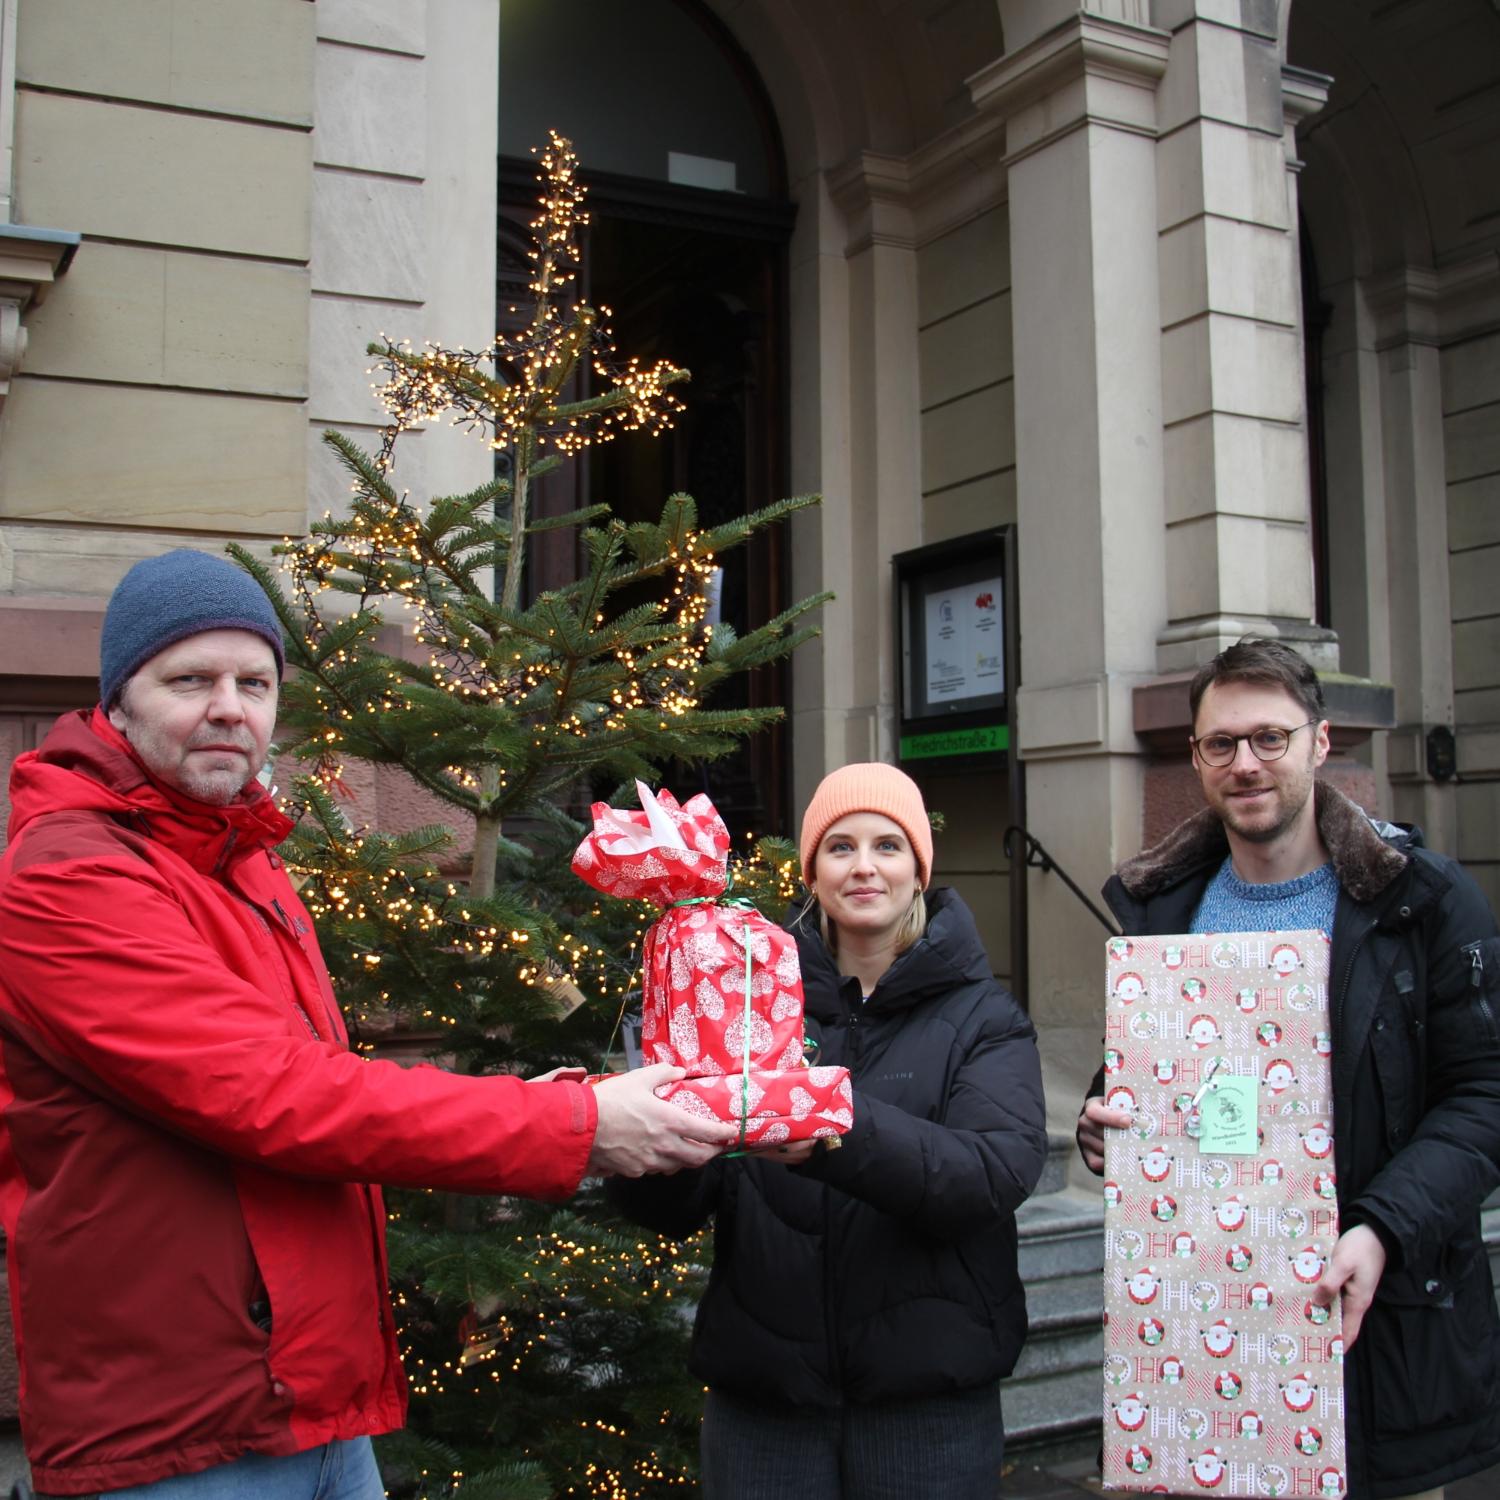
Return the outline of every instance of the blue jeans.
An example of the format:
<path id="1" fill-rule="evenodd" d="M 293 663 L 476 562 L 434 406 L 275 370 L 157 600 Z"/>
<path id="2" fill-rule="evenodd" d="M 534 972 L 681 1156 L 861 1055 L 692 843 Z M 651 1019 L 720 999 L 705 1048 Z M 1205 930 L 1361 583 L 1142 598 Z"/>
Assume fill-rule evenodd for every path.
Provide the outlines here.
<path id="1" fill-rule="evenodd" d="M 352 1440 L 336 1441 L 289 1456 L 273 1457 L 253 1454 L 191 1474 L 182 1475 L 108 1492 L 101 1500 L 384 1500 L 385 1492 L 368 1436 Z"/>
<path id="2" fill-rule="evenodd" d="M 784 1500 L 793 1495 L 809 1500 L 994 1500 L 999 1495 L 1004 1438 L 998 1389 L 993 1386 L 967 1392 L 831 1410 L 801 1410 L 766 1406 L 714 1389 L 707 1393 L 701 1439 L 703 1500 Z"/>

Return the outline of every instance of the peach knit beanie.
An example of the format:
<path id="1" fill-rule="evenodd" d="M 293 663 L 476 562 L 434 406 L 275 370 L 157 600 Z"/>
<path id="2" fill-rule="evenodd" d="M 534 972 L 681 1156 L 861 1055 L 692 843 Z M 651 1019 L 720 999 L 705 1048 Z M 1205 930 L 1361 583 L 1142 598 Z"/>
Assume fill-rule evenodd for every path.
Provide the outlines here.
<path id="1" fill-rule="evenodd" d="M 933 850 L 931 827 L 920 790 L 914 781 L 900 770 L 883 762 L 852 763 L 827 775 L 818 787 L 803 816 L 799 843 L 803 880 L 811 886 L 814 857 L 824 835 L 837 820 L 854 812 L 873 812 L 889 818 L 903 828 L 917 861 L 920 886 L 925 889 L 930 882 Z"/>

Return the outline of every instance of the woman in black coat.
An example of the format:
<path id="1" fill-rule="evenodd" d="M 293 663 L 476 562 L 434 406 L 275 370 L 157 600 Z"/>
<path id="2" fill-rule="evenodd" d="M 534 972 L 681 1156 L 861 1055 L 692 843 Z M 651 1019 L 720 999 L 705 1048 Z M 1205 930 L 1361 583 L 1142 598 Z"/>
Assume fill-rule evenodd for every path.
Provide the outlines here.
<path id="1" fill-rule="evenodd" d="M 933 860 L 930 828 L 916 783 L 890 766 L 875 763 L 844 767 L 820 784 L 802 824 L 802 867 L 812 898 L 789 926 L 799 942 L 808 1035 L 817 1064 L 847 1066 L 854 1086 L 853 1128 L 838 1142 L 798 1142 L 666 1178 L 611 1181 L 610 1196 L 622 1213 L 676 1238 L 715 1220 L 714 1266 L 695 1326 L 691 1367 L 709 1386 L 702 1437 L 703 1494 L 711 1500 L 878 1500 L 994 1500 L 1004 1442 L 997 1382 L 1015 1365 L 1027 1327 L 1014 1214 L 1037 1182 L 1047 1152 L 1040 1070 L 1032 1024 L 994 977 L 969 911 L 951 889 L 924 896 Z"/>

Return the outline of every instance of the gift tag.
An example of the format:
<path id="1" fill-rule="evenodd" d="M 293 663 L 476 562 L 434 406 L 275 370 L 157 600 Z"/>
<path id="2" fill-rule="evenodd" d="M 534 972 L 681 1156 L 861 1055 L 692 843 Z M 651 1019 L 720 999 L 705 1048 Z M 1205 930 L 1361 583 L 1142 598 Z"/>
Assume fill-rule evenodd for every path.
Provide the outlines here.
<path id="1" fill-rule="evenodd" d="M 1213 1078 L 1200 1102 L 1201 1124 L 1199 1144 L 1203 1152 L 1226 1155 L 1255 1155 L 1258 1150 L 1258 1086 L 1255 1077 L 1227 1077 Z"/>

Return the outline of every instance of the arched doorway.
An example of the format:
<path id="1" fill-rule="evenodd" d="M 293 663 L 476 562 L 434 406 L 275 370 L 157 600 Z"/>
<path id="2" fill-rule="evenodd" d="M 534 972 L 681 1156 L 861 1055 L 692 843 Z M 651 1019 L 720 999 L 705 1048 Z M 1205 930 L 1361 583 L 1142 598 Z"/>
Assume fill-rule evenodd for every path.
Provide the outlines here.
<path id="1" fill-rule="evenodd" d="M 1495 841 L 1496 725 L 1500 717 L 1500 618 L 1492 582 L 1500 548 L 1494 501 L 1500 455 L 1492 436 L 1500 426 L 1500 174 L 1500 13 L 1486 0 L 1449 0 L 1433 5 L 1370 5 L 1359 0 L 1299 0 L 1290 10 L 1287 61 L 1332 76 L 1328 104 L 1299 129 L 1301 215 L 1312 250 L 1303 263 L 1311 377 L 1310 434 L 1323 457 L 1327 513 L 1327 622 L 1338 632 L 1343 669 L 1395 684 L 1398 728 L 1372 747 L 1377 775 L 1389 778 L 1394 816 L 1421 824 L 1430 843 L 1461 858 L 1492 891 L 1500 877 L 1500 844 Z"/>
<path id="2" fill-rule="evenodd" d="M 780 499 L 787 487 L 786 250 L 795 212 L 785 195 L 785 166 L 775 118 L 755 70 L 714 18 L 690 0 L 642 0 L 628 7 L 602 7 L 585 0 L 504 0 L 501 11 L 498 305 L 503 327 L 507 308 L 526 303 L 525 225 L 535 210 L 535 166 L 528 152 L 554 128 L 574 141 L 589 193 L 580 296 L 610 309 L 617 344 L 648 363 L 662 356 L 693 371 L 685 411 L 664 439 L 613 443 L 591 451 L 544 486 L 536 502 L 542 515 L 604 501 L 625 521 L 656 516 L 668 494 L 692 493 L 707 525 Z M 788 732 L 758 736 L 730 758 L 674 780 L 678 791 L 708 790 L 734 833 L 783 831 L 789 826 Z M 785 537 L 777 531 L 725 557 L 721 617 L 741 632 L 768 619 L 787 604 Z M 780 663 L 727 686 L 713 701 L 717 708 L 787 704 L 789 668 Z M 539 589 L 574 575 L 572 540 L 545 538 L 532 555 L 531 586 Z"/>

